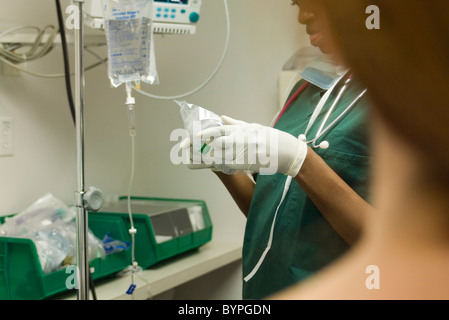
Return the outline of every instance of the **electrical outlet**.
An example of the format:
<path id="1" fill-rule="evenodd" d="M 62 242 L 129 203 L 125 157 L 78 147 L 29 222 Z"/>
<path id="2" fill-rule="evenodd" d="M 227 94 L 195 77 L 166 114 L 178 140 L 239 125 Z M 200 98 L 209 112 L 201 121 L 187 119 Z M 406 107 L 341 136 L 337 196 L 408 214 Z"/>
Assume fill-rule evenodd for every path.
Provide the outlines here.
<path id="1" fill-rule="evenodd" d="M 13 119 L 10 117 L 0 117 L 0 156 L 13 156 L 14 154 L 13 131 Z"/>

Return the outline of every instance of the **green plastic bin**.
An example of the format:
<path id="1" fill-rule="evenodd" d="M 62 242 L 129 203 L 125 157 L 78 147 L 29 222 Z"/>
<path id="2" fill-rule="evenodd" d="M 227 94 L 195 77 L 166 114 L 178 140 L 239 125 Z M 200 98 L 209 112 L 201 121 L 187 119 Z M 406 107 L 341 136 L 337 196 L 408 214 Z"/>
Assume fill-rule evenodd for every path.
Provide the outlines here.
<path id="1" fill-rule="evenodd" d="M 137 231 L 135 235 L 135 259 L 142 268 L 145 269 L 163 260 L 200 247 L 212 239 L 212 225 L 208 209 L 206 203 L 201 200 L 159 198 L 137 197 L 131 197 L 131 208 L 134 226 Z M 113 238 L 119 239 L 131 242 L 131 237 L 129 230 L 131 226 L 129 215 L 127 209 L 127 197 L 120 197 L 118 204 L 106 207 L 95 213 L 89 213 L 89 225 L 100 234 L 108 231 Z M 157 233 L 166 227 L 166 220 L 176 219 L 183 225 L 177 229 L 184 228 L 184 232 L 180 232 L 171 239 L 163 242 L 158 241 L 157 237 Z M 202 228 L 197 230 L 189 229 L 188 222 L 184 216 L 194 208 L 197 209 L 201 208 L 202 219 L 203 224 Z M 107 230 L 103 225 L 104 221 L 115 221 L 114 227 L 117 228 Z"/>
<path id="2" fill-rule="evenodd" d="M 66 287 L 66 280 L 71 274 L 62 269 L 45 275 L 41 267 L 36 247 L 31 239 L 0 237 L 0 300 L 42 300 L 69 291 Z M 200 207 L 205 228 L 177 236 L 170 240 L 159 243 L 156 239 L 151 213 L 133 213 L 134 226 L 137 230 L 135 237 L 135 259 L 141 267 L 145 269 L 163 260 L 187 251 L 195 249 L 211 240 L 212 236 L 212 226 L 208 210 L 204 200 L 192 200 L 132 197 L 133 202 L 155 205 L 159 208 L 171 208 L 179 206 L 179 210 L 170 211 L 175 214 L 189 207 Z M 129 216 L 127 212 L 89 212 L 88 217 L 89 228 L 95 236 L 102 240 L 108 231 L 113 239 L 131 242 Z M 90 266 L 93 271 L 91 279 L 95 280 L 111 276 L 131 265 L 131 250 L 126 250 L 108 255 L 104 259 L 98 258 L 90 261 Z M 122 203 L 126 202 L 127 197 L 121 197 L 118 201 Z M 0 217 L 0 224 L 4 222 L 5 217 Z"/>
<path id="3" fill-rule="evenodd" d="M 4 237 L 0 237 L 0 300 L 41 300 L 68 291 L 66 285 L 66 281 L 73 272 L 66 272 L 66 268 L 46 274 L 42 270 L 35 244 L 31 239 Z M 107 255 L 105 259 L 97 258 L 90 261 L 90 265 L 92 272 L 92 279 L 95 280 L 112 275 L 126 268 L 130 263 L 130 251 L 123 251 Z M 94 223 L 89 223 L 89 227 L 94 234 L 100 239 L 104 236 L 101 229 L 117 229 L 116 225 L 119 221 L 105 219 L 102 223 L 102 228 L 100 228 Z M 4 222 L 5 217 L 0 217 L 0 223 Z"/>

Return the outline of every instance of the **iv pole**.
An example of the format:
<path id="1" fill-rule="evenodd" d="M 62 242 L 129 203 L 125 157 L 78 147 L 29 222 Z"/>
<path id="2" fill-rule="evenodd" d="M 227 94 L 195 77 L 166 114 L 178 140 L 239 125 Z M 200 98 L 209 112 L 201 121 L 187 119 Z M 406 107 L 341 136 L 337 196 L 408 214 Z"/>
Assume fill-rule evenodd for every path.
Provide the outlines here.
<path id="1" fill-rule="evenodd" d="M 85 192 L 84 171 L 84 74 L 84 25 L 83 6 L 84 0 L 72 0 L 76 3 L 78 16 L 76 18 L 74 31 L 75 39 L 75 83 L 76 141 L 77 163 L 77 173 L 78 191 L 75 192 L 75 206 L 77 211 L 76 220 L 76 249 L 78 296 L 78 300 L 89 300 L 89 253 L 88 238 L 88 210 L 93 211 L 99 211 L 104 202 L 104 196 L 99 188 L 91 187 Z"/>
<path id="2" fill-rule="evenodd" d="M 72 0 L 78 6 L 78 19 L 74 29 L 75 39 L 75 98 L 76 120 L 76 129 L 77 173 L 78 190 L 75 194 L 75 205 L 77 210 L 76 223 L 77 254 L 78 288 L 78 300 L 88 300 L 89 292 L 89 283 L 88 274 L 89 270 L 88 247 L 88 222 L 87 209 L 84 203 L 85 188 L 84 183 L 84 30 L 83 7 L 84 0 Z"/>

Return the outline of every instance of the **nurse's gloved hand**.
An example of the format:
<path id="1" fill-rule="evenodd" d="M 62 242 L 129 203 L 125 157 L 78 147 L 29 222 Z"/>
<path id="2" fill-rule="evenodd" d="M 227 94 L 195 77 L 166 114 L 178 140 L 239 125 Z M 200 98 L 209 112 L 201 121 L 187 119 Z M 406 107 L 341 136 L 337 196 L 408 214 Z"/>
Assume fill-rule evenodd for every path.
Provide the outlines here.
<path id="1" fill-rule="evenodd" d="M 201 153 L 201 144 L 195 144 L 194 148 L 194 144 L 190 138 L 185 138 L 179 145 L 180 149 L 185 149 L 183 150 L 189 149 L 189 153 L 190 161 L 188 165 L 187 165 L 189 169 L 195 170 L 202 169 L 213 169 L 213 162 L 212 160 L 208 161 L 208 156 Z"/>
<path id="2" fill-rule="evenodd" d="M 226 125 L 218 127 L 207 129 L 199 133 L 199 137 L 206 142 L 211 149 L 208 154 L 214 163 L 214 167 L 219 170 L 221 166 L 229 170 L 256 172 L 263 174 L 273 174 L 277 172 L 294 177 L 298 174 L 307 154 L 307 145 L 302 141 L 290 134 L 273 128 L 254 123 L 248 123 L 230 118 L 226 116 L 222 116 L 222 122 Z"/>
<path id="3" fill-rule="evenodd" d="M 200 142 L 195 144 L 195 148 L 190 138 L 186 138 L 179 145 L 180 149 L 189 149 L 190 163 L 187 165 L 189 169 L 195 170 L 202 169 L 209 169 L 213 171 L 217 171 L 222 172 L 226 174 L 235 174 L 237 170 L 230 168 L 223 164 L 215 164 L 211 158 L 208 152 L 203 153 L 196 150 L 201 150 L 203 143 L 199 138 L 195 139 Z"/>

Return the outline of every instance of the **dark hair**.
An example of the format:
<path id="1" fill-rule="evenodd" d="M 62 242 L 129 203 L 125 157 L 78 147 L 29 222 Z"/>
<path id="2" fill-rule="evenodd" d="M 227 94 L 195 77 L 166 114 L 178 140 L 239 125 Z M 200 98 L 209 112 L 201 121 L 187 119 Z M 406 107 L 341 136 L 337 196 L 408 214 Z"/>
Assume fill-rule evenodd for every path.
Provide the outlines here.
<path id="1" fill-rule="evenodd" d="M 341 1 L 323 0 L 334 35 L 344 59 L 361 81 L 368 87 L 368 91 L 378 113 L 391 129 L 395 130 L 400 136 L 425 155 L 434 169 L 444 173 L 446 180 L 449 174 L 449 90 L 449 0 L 345 0 Z M 365 11 L 369 5 L 377 5 L 379 12 L 380 29 L 367 29 L 366 21 L 370 14 Z"/>

